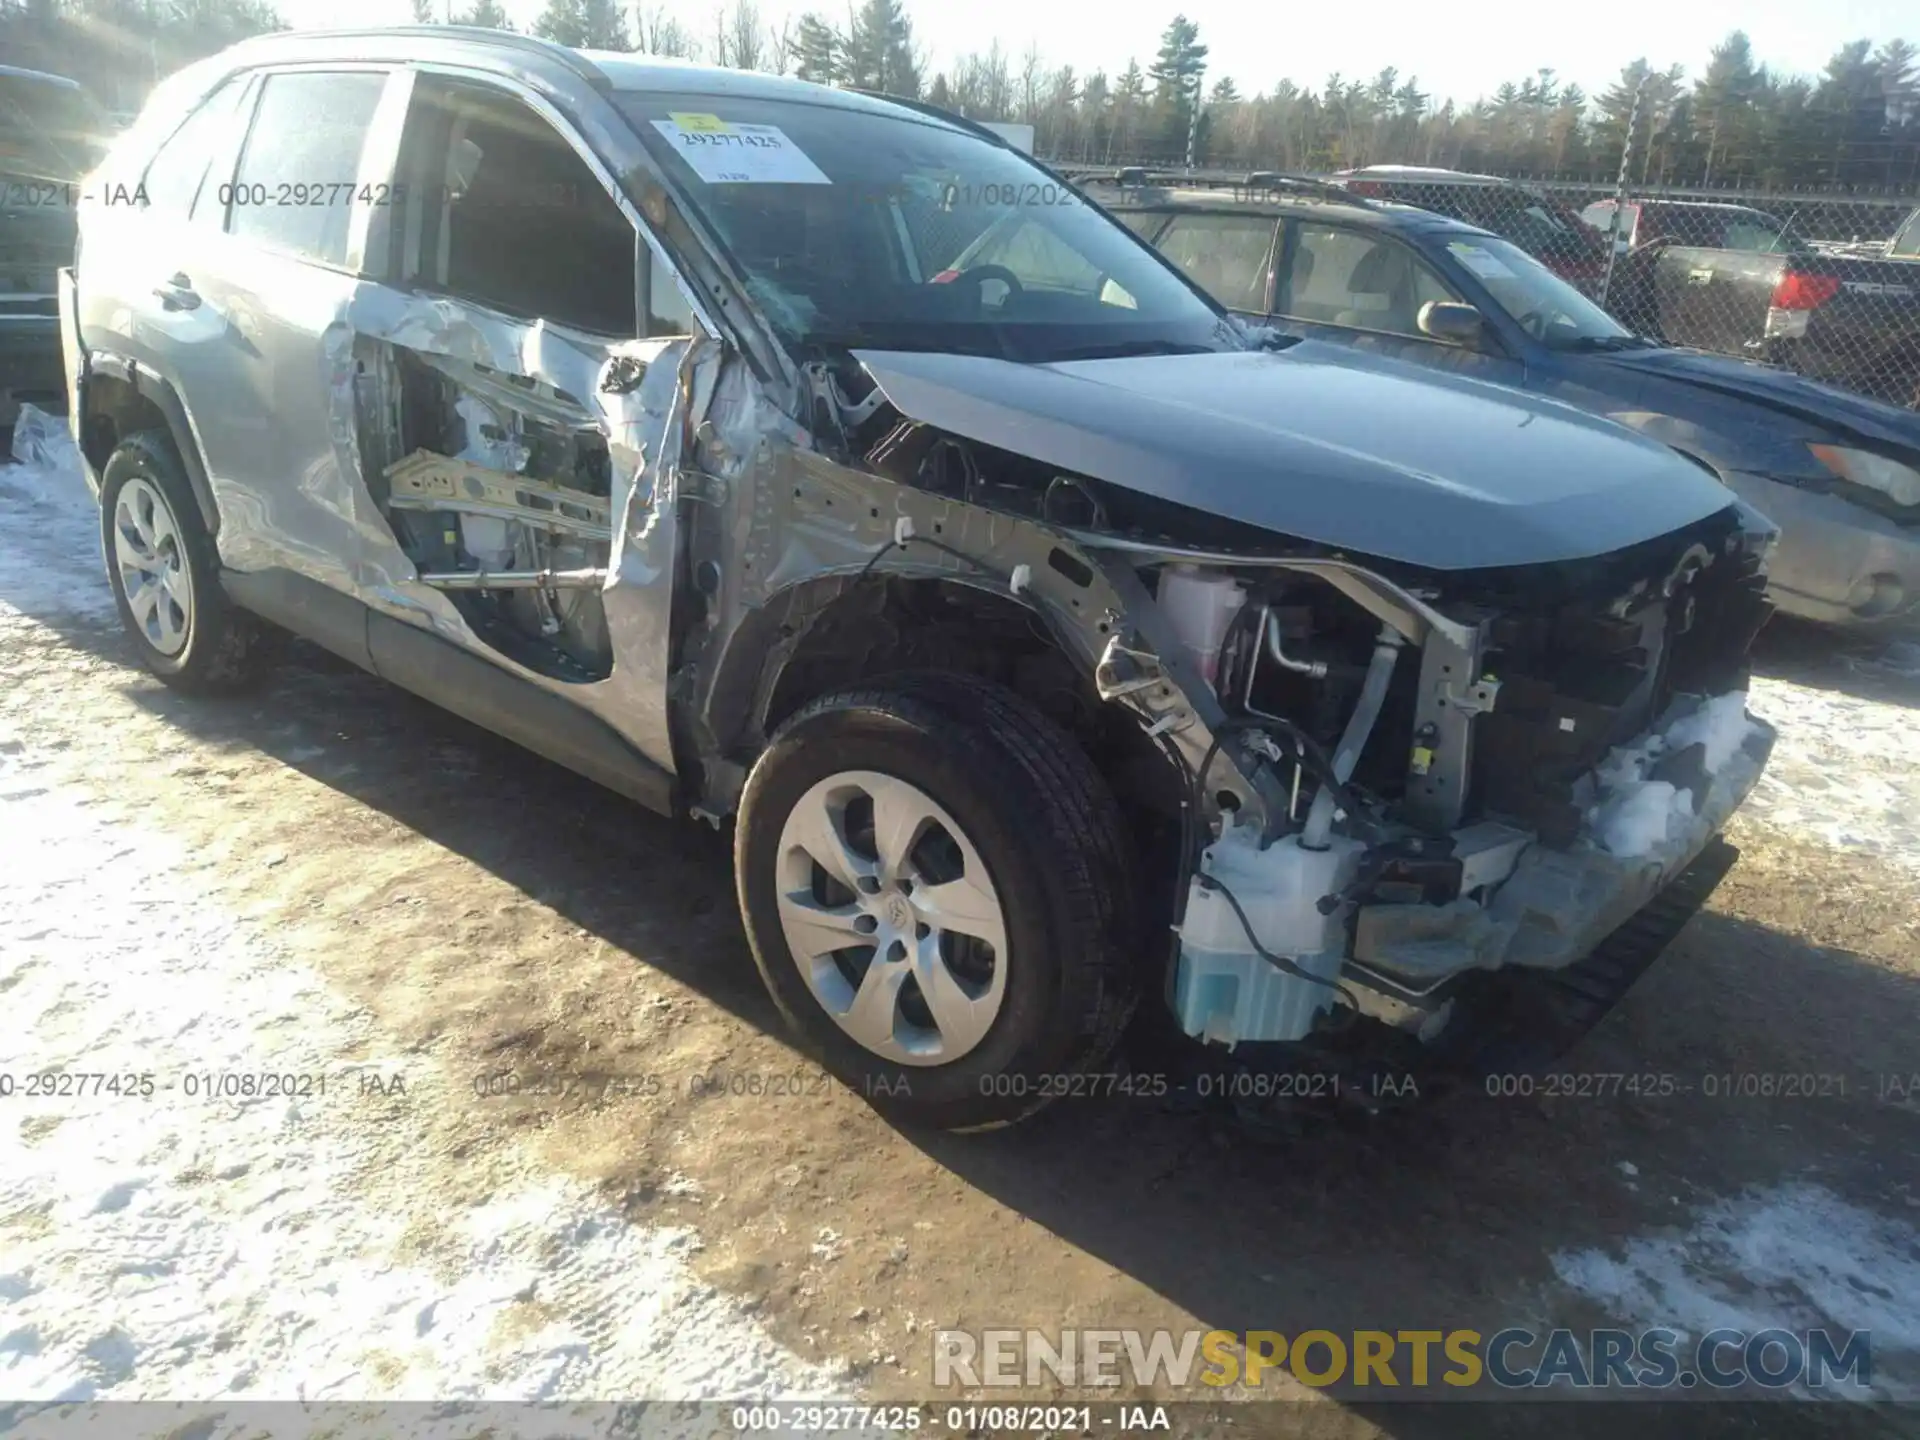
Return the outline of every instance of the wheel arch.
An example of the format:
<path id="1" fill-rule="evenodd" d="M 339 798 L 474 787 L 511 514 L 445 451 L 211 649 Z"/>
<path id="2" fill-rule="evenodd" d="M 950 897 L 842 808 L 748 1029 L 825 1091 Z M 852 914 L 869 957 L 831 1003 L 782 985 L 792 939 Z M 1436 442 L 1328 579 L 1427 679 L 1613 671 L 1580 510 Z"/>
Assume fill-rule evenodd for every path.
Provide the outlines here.
<path id="1" fill-rule="evenodd" d="M 1080 742 L 1124 805 L 1177 815 L 1182 796 L 1174 766 L 1128 711 L 1102 702 L 1094 688 L 1091 661 L 1081 659 L 1042 606 L 969 577 L 878 574 L 866 577 L 822 576 L 800 581 L 744 616 L 715 669 L 700 715 L 706 748 L 744 773 L 780 724 L 819 695 L 902 670 L 939 670 L 993 681 L 1023 696 Z M 708 793 L 707 808 L 730 811 L 735 795 Z"/>
<path id="2" fill-rule="evenodd" d="M 95 350 L 88 355 L 80 392 L 79 432 L 82 452 L 97 476 L 103 470 L 110 455 L 128 435 L 149 429 L 166 432 L 187 476 L 199 514 L 210 536 L 219 535 L 219 514 L 206 468 L 184 401 L 168 380 L 128 357 Z"/>

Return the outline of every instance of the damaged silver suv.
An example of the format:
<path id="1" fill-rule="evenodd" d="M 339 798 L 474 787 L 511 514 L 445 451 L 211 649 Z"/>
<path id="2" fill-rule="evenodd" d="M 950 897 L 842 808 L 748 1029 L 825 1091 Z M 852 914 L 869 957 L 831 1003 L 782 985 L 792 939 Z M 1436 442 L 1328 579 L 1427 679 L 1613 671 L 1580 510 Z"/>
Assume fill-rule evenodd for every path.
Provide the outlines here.
<path id="1" fill-rule="evenodd" d="M 827 1067 L 905 1120 L 959 1128 L 1016 1119 L 1052 1096 L 1112 1090 L 1108 1057 L 1142 997 L 1194 1063 L 1330 1077 L 1509 1064 L 1558 1051 L 1622 994 L 1724 872 L 1732 851 L 1713 837 L 1759 776 L 1773 733 L 1744 713 L 1745 652 L 1762 619 L 1767 526 L 1699 468 L 1657 445 L 1553 403 L 1241 327 L 1123 227 L 989 132 L 921 106 L 758 75 L 567 50 L 510 34 L 443 28 L 279 35 L 248 42 L 170 79 L 87 187 L 79 262 L 60 287 L 72 420 L 99 496 L 109 582 L 147 665 L 183 691 L 233 688 L 259 664 L 264 625 L 285 628 L 656 809 L 734 823 L 740 905 L 755 958 L 783 1014 Z"/>

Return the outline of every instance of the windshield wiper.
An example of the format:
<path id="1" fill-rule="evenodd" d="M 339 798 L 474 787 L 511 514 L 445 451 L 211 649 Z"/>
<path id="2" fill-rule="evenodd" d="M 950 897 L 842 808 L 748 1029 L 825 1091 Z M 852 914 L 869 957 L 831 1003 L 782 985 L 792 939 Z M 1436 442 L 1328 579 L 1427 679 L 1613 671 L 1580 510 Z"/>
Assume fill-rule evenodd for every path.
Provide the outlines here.
<path id="1" fill-rule="evenodd" d="M 1556 348 L 1575 351 L 1610 352 L 1632 349 L 1659 348 L 1659 342 L 1635 335 L 1609 335 L 1605 336 L 1585 336 L 1577 337 Z"/>
<path id="2" fill-rule="evenodd" d="M 1200 343 L 1152 339 L 1144 340 L 1107 342 L 1051 352 L 1046 357 L 1047 363 L 1072 360 L 1217 353 L 1215 347 Z"/>

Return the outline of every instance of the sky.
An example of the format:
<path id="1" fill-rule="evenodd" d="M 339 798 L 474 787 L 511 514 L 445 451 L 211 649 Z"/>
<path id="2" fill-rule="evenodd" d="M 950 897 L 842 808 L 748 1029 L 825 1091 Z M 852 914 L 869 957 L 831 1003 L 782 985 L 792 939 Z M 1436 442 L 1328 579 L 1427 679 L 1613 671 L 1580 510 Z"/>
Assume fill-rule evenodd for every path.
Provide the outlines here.
<path id="1" fill-rule="evenodd" d="M 1371 4 L 1251 3 L 1247 0 L 950 0 L 906 0 L 906 9 L 936 69 L 997 39 L 1015 63 L 1035 44 L 1049 66 L 1070 62 L 1082 74 L 1101 68 L 1114 76 L 1134 57 L 1147 68 L 1167 21 L 1180 9 L 1200 25 L 1201 40 L 1210 45 L 1208 84 L 1226 74 L 1246 96 L 1268 89 L 1283 78 L 1318 89 L 1331 72 L 1368 78 L 1390 64 L 1436 99 L 1469 103 L 1544 66 L 1595 95 L 1641 55 L 1659 67 L 1680 62 L 1692 77 L 1704 68 L 1710 48 L 1736 27 L 1747 31 L 1758 61 L 1785 73 L 1817 75 L 1833 51 L 1848 40 L 1903 38 L 1920 45 L 1920 6 L 1913 0 L 1697 0 L 1685 5 L 1639 0 L 1577 5 L 1500 0 L 1455 7 L 1409 0 L 1372 0 Z M 406 0 L 276 0 L 283 18 L 297 27 L 398 23 L 410 18 Z M 710 34 L 719 0 L 666 0 L 667 8 L 698 35 Z M 812 8 L 844 15 L 848 0 L 759 0 L 763 17 L 770 19 Z M 518 25 L 525 29 L 541 8 L 541 0 L 503 0 Z"/>

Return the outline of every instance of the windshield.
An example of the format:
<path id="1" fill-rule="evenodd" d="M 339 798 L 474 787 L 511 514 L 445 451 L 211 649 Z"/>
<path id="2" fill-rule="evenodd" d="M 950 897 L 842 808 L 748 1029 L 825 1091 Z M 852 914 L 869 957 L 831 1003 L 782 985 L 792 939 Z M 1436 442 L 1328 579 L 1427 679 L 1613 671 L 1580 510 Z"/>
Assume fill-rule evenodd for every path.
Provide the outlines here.
<path id="1" fill-rule="evenodd" d="M 1604 254 L 1604 244 L 1574 213 L 1542 198 L 1522 193 L 1506 197 L 1506 202 L 1493 207 L 1492 213 L 1470 218 L 1475 223 L 1500 232 L 1535 254 L 1559 261 L 1587 260 Z"/>
<path id="2" fill-rule="evenodd" d="M 970 352 L 1023 361 L 1244 348 L 1234 327 L 1123 227 L 1013 151 L 947 125 L 829 105 L 739 97 L 625 93 L 617 98 L 641 138 L 715 230 L 762 311 L 788 339 L 800 344 Z"/>
<path id="3" fill-rule="evenodd" d="M 1597 342 L 1632 342 L 1633 334 L 1570 284 L 1512 243 L 1492 236 L 1474 236 L 1448 240 L 1447 252 L 1488 290 L 1497 304 L 1532 336 L 1553 348 L 1593 348 Z"/>

